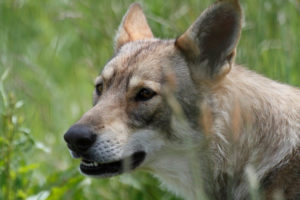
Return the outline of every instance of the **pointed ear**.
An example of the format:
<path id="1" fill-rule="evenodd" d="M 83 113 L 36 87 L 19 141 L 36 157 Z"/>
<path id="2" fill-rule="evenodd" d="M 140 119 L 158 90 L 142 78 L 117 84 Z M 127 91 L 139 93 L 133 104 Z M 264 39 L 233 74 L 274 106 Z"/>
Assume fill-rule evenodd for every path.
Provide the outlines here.
<path id="1" fill-rule="evenodd" d="M 153 35 L 151 30 L 148 24 L 145 16 L 141 7 L 139 3 L 133 3 L 129 8 L 122 21 L 119 27 L 115 40 L 115 51 L 116 51 L 122 46 L 126 43 L 138 40 L 148 39 L 149 38 L 153 38 Z"/>
<path id="2" fill-rule="evenodd" d="M 175 44 L 183 53 L 190 64 L 191 74 L 200 78 L 200 75 L 215 77 L 215 75 L 220 75 L 221 72 L 229 72 L 232 63 L 235 55 L 235 49 L 239 39 L 241 30 L 241 9 L 238 0 L 218 0 L 217 2 L 203 12 L 201 15 L 188 30 L 177 39 Z M 227 66 L 227 70 L 223 70 L 224 66 Z M 229 63 L 229 65 L 225 64 Z"/>

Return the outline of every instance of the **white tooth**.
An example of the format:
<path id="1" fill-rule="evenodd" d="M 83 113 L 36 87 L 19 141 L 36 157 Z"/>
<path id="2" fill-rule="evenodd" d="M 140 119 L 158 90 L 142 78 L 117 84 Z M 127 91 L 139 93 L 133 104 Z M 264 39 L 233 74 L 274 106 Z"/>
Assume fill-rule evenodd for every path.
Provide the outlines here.
<path id="1" fill-rule="evenodd" d="M 82 164 L 89 167 L 92 166 L 92 163 L 90 163 L 82 162 Z"/>
<path id="2" fill-rule="evenodd" d="M 81 161 L 82 165 L 90 167 L 97 167 L 99 165 L 96 161 L 92 162 L 86 162 L 82 161 L 82 163 Z"/>

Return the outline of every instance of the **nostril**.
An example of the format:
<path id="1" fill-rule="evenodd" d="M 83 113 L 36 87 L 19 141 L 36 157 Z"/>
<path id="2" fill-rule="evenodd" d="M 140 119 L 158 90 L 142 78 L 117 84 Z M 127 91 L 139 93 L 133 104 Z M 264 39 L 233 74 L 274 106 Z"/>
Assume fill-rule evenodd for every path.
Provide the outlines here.
<path id="1" fill-rule="evenodd" d="M 96 134 L 92 131 L 90 127 L 85 125 L 74 125 L 65 133 L 64 138 L 67 143 L 69 148 L 74 151 L 78 153 L 81 153 L 85 151 L 92 146 L 96 139 Z"/>
<path id="2" fill-rule="evenodd" d="M 81 138 L 77 140 L 75 146 L 78 146 L 76 147 L 83 151 L 87 149 L 94 143 L 94 139 L 92 138 Z"/>

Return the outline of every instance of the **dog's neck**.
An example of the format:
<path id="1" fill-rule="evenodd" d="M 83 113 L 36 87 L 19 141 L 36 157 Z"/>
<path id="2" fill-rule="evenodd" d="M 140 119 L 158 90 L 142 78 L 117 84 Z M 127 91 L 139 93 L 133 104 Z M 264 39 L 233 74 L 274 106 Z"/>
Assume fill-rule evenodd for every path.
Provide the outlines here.
<path id="1" fill-rule="evenodd" d="M 206 181 L 209 177 L 207 171 L 206 174 L 204 170 L 211 169 L 206 165 L 211 162 L 204 160 L 204 155 L 200 162 L 199 153 L 194 149 L 188 149 L 174 150 L 174 146 L 172 149 L 163 149 L 160 153 L 160 159 L 157 161 L 150 164 L 149 167 L 154 176 L 158 178 L 162 182 L 162 186 L 179 196 L 180 195 L 186 199 L 198 199 L 201 195 L 205 194 L 210 186 L 208 185 Z M 205 192 L 202 190 L 200 190 L 205 187 Z"/>
<path id="2" fill-rule="evenodd" d="M 197 199 L 202 195 L 201 188 L 210 193 L 227 186 L 223 185 L 217 185 L 218 178 L 226 174 L 232 177 L 245 177 L 245 170 L 248 165 L 252 167 L 259 181 L 271 170 L 277 166 L 293 149 L 298 140 L 296 132 L 300 127 L 290 127 L 290 130 L 284 130 L 280 124 L 287 120 L 279 118 L 278 112 L 287 112 L 288 115 L 289 110 L 282 108 L 270 108 L 271 104 L 269 98 L 278 98 L 275 102 L 276 105 L 281 105 L 279 101 L 284 100 L 288 102 L 292 100 L 283 94 L 277 94 L 277 97 L 271 96 L 277 92 L 273 88 L 283 87 L 286 90 L 293 90 L 291 87 L 270 81 L 270 85 L 264 86 L 263 85 L 252 87 L 254 80 L 258 85 L 260 81 L 266 81 L 265 78 L 255 74 L 249 74 L 249 72 L 238 68 L 236 72 L 241 79 L 248 80 L 241 88 L 249 88 L 245 91 L 240 91 L 241 89 L 230 81 L 230 77 L 224 85 L 227 96 L 223 94 L 211 97 L 224 99 L 210 99 L 208 100 L 218 102 L 215 108 L 211 108 L 214 116 L 218 116 L 213 121 L 211 126 L 213 135 L 209 145 L 204 147 L 200 137 L 193 139 L 194 143 L 199 143 L 198 147 L 196 151 L 188 148 L 179 148 L 172 146 L 161 151 L 159 155 L 160 159 L 151 164 L 151 169 L 167 188 L 176 194 L 183 194 L 186 199 Z M 236 180 L 241 182 L 233 189 L 235 194 L 236 199 L 243 198 L 248 187 L 247 180 Z M 281 134 L 290 134 L 294 140 L 286 141 L 281 139 Z M 239 124 L 234 124 L 231 120 L 239 120 Z M 291 118 L 290 121 L 296 124 L 296 118 Z M 237 105 L 241 107 L 232 108 L 232 105 Z M 258 142 L 263 140 L 263 146 Z M 204 170 L 211 168 L 210 172 Z M 255 79 L 248 77 L 255 76 Z M 242 111 L 246 116 L 242 116 Z"/>

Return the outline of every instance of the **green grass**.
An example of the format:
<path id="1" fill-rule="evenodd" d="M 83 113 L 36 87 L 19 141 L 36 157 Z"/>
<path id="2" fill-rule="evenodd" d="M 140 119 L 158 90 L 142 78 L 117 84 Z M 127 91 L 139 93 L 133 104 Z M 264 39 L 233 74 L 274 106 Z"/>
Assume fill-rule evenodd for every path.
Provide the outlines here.
<path id="1" fill-rule="evenodd" d="M 147 174 L 141 173 L 135 173 L 106 180 L 87 179 L 78 173 L 78 161 L 71 159 L 62 137 L 64 132 L 91 106 L 91 99 L 93 87 L 93 81 L 112 54 L 113 38 L 122 17 L 132 0 L 74 0 L 8 0 L 0 2 L 0 77 L 9 69 L 7 77 L 1 81 L 0 110 L 0 188 L 0 199 L 25 199 L 40 194 L 42 199 L 106 199 L 114 200 L 123 199 L 137 200 L 142 199 L 161 199 L 166 200 L 177 199 L 170 194 L 159 188 L 160 183 Z M 300 0 L 242 0 L 245 16 L 245 22 L 241 40 L 238 48 L 237 63 L 242 64 L 273 79 L 288 83 L 300 87 Z M 162 38 L 173 38 L 181 34 L 212 1 L 206 0 L 167 1 L 155 0 L 149 1 L 143 0 L 142 3 L 150 24 L 156 36 Z"/>

